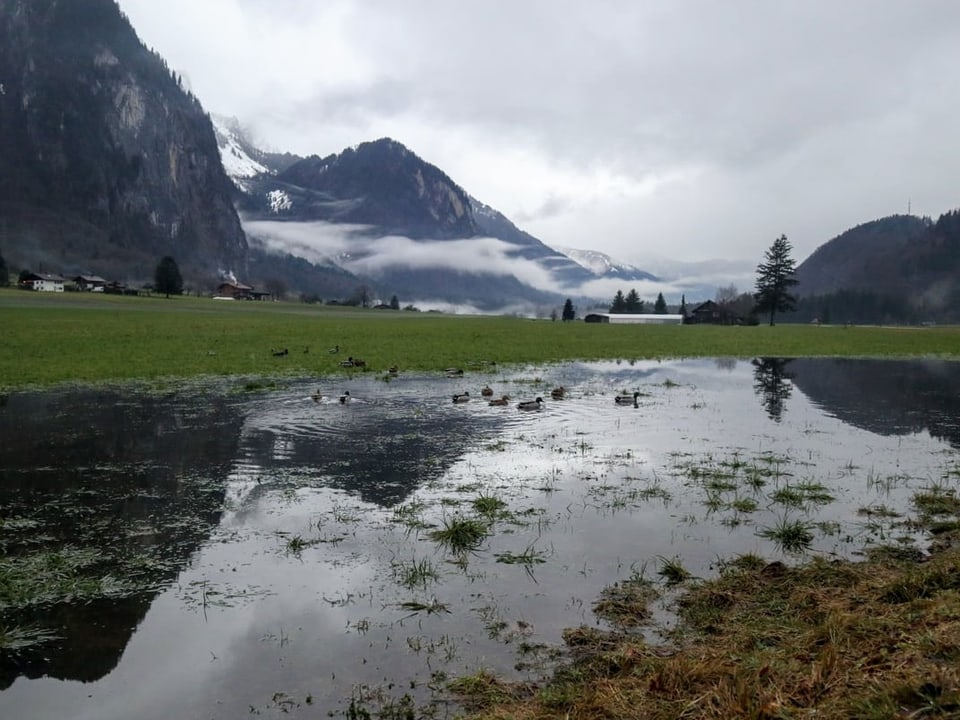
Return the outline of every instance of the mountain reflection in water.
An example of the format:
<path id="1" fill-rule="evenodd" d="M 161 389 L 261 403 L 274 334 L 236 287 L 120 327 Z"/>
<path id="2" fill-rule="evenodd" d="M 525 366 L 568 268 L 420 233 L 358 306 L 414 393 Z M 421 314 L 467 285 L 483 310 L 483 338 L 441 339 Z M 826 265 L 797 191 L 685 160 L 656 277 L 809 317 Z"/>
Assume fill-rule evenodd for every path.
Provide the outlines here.
<path id="1" fill-rule="evenodd" d="M 132 581 L 127 585 L 72 602 L 63 594 L 24 606 L 0 606 L 0 622 L 10 628 L 39 626 L 61 637 L 54 652 L 0 653 L 0 688 L 8 686 L 17 675 L 93 681 L 113 669 L 158 589 L 174 578 L 219 521 L 224 495 L 224 481 L 237 451 L 239 436 L 239 413 L 224 397 L 134 395 L 103 390 L 13 394 L 0 410 L 0 548 L 8 563 L 32 557 L 48 565 L 79 557 L 84 565 L 76 582 Z"/>
<path id="2" fill-rule="evenodd" d="M 899 435 L 927 431 L 931 436 L 948 442 L 955 448 L 960 448 L 960 364 L 948 361 L 928 360 L 895 361 L 891 360 L 835 359 L 796 359 L 789 361 L 789 378 L 810 400 L 829 414 L 849 424 L 883 435 Z"/>

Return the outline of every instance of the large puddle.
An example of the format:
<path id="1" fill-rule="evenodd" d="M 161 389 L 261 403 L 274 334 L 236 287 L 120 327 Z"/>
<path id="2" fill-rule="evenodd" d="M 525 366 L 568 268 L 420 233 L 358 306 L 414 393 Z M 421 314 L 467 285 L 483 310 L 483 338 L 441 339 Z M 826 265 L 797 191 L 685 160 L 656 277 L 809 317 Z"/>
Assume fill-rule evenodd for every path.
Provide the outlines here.
<path id="1" fill-rule="evenodd" d="M 592 610 L 604 586 L 639 575 L 660 581 L 665 567 L 680 565 L 696 577 L 712 576 L 719 561 L 747 552 L 795 563 L 814 553 L 853 558 L 871 546 L 897 544 L 923 549 L 926 540 L 908 529 L 914 493 L 960 485 L 960 363 L 833 360 L 734 360 L 574 364 L 470 374 L 457 378 L 359 375 L 319 387 L 332 396 L 314 401 L 315 383 L 250 394 L 230 388 L 185 388 L 165 394 L 97 390 L 12 394 L 0 403 L 0 576 L 0 628 L 8 647 L 0 652 L 0 718 L 163 719 L 349 715 L 385 702 L 441 700 L 444 681 L 485 668 L 512 678 L 535 678 L 551 666 L 564 628 L 604 623 Z M 491 407 L 479 392 L 485 384 L 512 398 L 507 407 Z M 542 410 L 522 413 L 515 403 L 543 396 Z M 613 402 L 621 392 L 639 393 L 636 407 Z M 460 528 L 480 533 L 456 546 Z M 551 399 L 550 388 L 565 386 L 565 399 Z M 469 391 L 469 402 L 453 403 L 452 394 Z M 656 621 L 671 622 L 665 600 Z"/>

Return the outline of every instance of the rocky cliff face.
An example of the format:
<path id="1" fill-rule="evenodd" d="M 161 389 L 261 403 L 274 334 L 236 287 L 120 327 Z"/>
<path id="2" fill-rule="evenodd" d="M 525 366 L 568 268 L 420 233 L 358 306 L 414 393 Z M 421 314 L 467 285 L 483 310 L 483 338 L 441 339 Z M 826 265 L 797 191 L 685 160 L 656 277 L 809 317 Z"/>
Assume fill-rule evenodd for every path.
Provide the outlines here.
<path id="1" fill-rule="evenodd" d="M 0 246 L 14 267 L 45 268 L 62 272 L 89 271 L 119 279 L 149 279 L 160 256 L 173 255 L 186 278 L 207 279 L 222 271 L 244 272 L 248 246 L 231 199 L 232 186 L 223 169 L 211 122 L 195 97 L 186 93 L 160 57 L 145 48 L 113 0 L 3 0 L 0 4 Z"/>

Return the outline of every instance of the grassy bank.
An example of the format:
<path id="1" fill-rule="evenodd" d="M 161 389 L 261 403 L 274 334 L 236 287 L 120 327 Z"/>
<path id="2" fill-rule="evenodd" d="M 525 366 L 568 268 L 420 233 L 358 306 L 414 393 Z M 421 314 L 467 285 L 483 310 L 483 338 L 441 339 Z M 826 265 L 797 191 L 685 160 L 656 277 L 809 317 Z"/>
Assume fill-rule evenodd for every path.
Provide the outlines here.
<path id="1" fill-rule="evenodd" d="M 478 718 L 541 720 L 548 718 L 651 718 L 828 718 L 960 718 L 960 551 L 944 551 L 923 564 L 891 560 L 854 564 L 817 560 L 793 569 L 748 555 L 727 565 L 718 579 L 690 587 L 679 600 L 680 624 L 665 647 L 646 644 L 638 636 L 583 627 L 566 631 L 564 638 L 574 658 L 541 687 L 505 683 L 483 671 L 454 683 Z M 619 598 L 631 592 L 649 596 L 647 589 L 625 586 L 618 587 Z M 621 614 L 639 615 L 627 602 L 622 604 Z"/>
<path id="2" fill-rule="evenodd" d="M 497 317 L 473 317 L 318 306 L 289 303 L 218 302 L 205 298 L 131 298 L 72 293 L 59 295 L 3 290 L 0 294 L 0 387 L 45 386 L 65 382 L 91 382 L 226 375 L 249 376 L 324 376 L 346 372 L 337 363 L 349 356 L 363 358 L 366 372 L 380 373 L 393 364 L 408 372 L 435 372 L 447 367 L 482 368 L 490 364 L 545 363 L 567 360 L 781 356 L 912 357 L 960 357 L 960 330 L 953 328 L 814 327 L 789 325 L 748 327 L 591 325 Z M 286 348 L 289 354 L 276 358 L 272 352 Z M 339 354 L 329 354 L 328 349 L 339 345 Z"/>

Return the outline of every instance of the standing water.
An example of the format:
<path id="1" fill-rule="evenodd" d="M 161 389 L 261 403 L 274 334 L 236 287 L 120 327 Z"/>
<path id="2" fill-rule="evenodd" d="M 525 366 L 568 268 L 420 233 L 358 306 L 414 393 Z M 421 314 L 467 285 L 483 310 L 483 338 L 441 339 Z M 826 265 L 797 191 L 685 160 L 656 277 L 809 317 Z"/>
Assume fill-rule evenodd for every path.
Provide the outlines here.
<path id="1" fill-rule="evenodd" d="M 744 553 L 792 563 L 819 554 L 853 559 L 871 547 L 892 544 L 923 550 L 925 539 L 910 532 L 911 497 L 922 490 L 958 487 L 960 363 L 762 359 L 576 364 L 513 369 L 456 378 L 360 375 L 251 393 L 224 386 L 184 386 L 166 393 L 108 389 L 17 393 L 0 399 L 0 717 L 42 719 L 317 717 L 431 702 L 438 716 L 455 710 L 443 704 L 448 680 L 484 669 L 516 679 L 536 679 L 561 656 L 564 628 L 605 625 L 593 608 L 604 587 L 633 576 L 660 582 L 678 567 L 698 578 L 714 575 L 719 562 Z M 479 391 L 487 384 L 510 403 L 493 407 Z M 666 602 L 653 609 L 656 622 L 670 624 Z M 543 397 L 540 409 L 521 413 L 517 404 Z M 638 402 L 618 405 L 614 397 L 636 393 Z M 656 627 L 639 629 L 656 642 Z"/>

